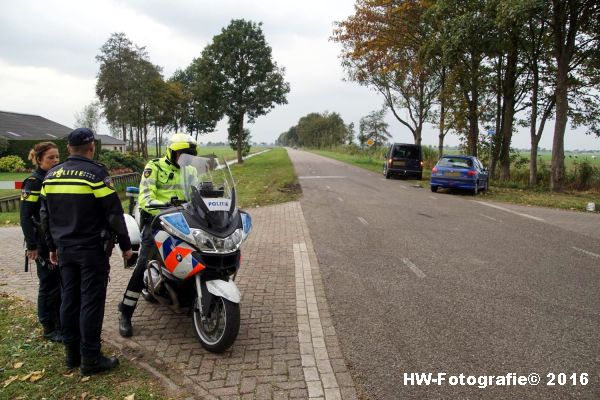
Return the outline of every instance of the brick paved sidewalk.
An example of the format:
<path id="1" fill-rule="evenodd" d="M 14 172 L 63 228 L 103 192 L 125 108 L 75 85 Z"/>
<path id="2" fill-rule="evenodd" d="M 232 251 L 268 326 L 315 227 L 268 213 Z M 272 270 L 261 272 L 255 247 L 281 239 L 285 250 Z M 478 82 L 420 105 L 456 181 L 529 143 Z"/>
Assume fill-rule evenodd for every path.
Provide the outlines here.
<path id="1" fill-rule="evenodd" d="M 184 314 L 174 314 L 168 307 L 140 302 L 133 319 L 134 338 L 122 339 L 117 332 L 117 307 L 132 270 L 122 269 L 122 262 L 117 255 L 113 256 L 103 335 L 104 340 L 118 347 L 130 358 L 163 379 L 169 388 L 184 397 L 208 399 L 282 399 L 296 398 L 333 399 L 357 399 L 352 379 L 346 367 L 330 317 L 317 261 L 299 202 L 249 210 L 253 218 L 253 232 L 242 250 L 242 265 L 236 281 L 242 294 L 240 332 L 237 340 L 229 351 L 221 355 L 210 354 L 200 346 L 193 330 L 191 318 Z M 35 271 L 25 274 L 23 270 L 22 234 L 18 227 L 0 229 L 0 240 L 3 245 L 0 254 L 0 290 L 17 294 L 36 302 L 37 290 L 37 278 Z"/>

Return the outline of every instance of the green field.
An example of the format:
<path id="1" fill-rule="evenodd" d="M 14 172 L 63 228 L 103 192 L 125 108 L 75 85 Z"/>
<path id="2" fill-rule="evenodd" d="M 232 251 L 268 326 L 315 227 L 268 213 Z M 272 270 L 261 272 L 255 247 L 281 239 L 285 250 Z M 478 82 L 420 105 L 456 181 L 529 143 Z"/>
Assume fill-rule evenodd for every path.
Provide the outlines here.
<path id="1" fill-rule="evenodd" d="M 600 166 L 600 152 L 578 153 L 569 152 L 565 152 L 565 166 L 567 169 L 572 167 L 576 163 L 587 162 L 595 166 Z M 549 165 L 551 164 L 551 159 L 552 155 L 551 152 L 546 151 L 544 152 L 538 153 L 538 160 L 542 159 L 541 160 Z M 527 151 L 520 151 L 519 154 L 522 157 L 528 159 L 530 158 L 530 153 Z"/>

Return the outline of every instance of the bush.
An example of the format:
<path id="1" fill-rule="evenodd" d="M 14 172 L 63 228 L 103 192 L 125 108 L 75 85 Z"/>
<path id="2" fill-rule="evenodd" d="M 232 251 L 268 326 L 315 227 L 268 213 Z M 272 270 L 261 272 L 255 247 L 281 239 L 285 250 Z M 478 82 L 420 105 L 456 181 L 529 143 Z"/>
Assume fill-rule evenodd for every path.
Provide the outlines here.
<path id="1" fill-rule="evenodd" d="M 11 155 L 0 158 L 0 172 L 20 172 L 25 170 L 25 163 L 19 156 Z"/>
<path id="2" fill-rule="evenodd" d="M 137 155 L 129 153 L 123 153 L 116 151 L 102 150 L 98 157 L 98 161 L 106 165 L 107 169 L 110 171 L 118 170 L 118 173 L 135 172 L 142 172 L 146 163 L 146 161 L 141 157 Z"/>
<path id="3" fill-rule="evenodd" d="M 587 190 L 600 183 L 600 171 L 592 165 L 587 161 L 580 162 L 574 162 L 572 173 L 568 174 L 568 181 L 574 189 L 579 190 Z"/>

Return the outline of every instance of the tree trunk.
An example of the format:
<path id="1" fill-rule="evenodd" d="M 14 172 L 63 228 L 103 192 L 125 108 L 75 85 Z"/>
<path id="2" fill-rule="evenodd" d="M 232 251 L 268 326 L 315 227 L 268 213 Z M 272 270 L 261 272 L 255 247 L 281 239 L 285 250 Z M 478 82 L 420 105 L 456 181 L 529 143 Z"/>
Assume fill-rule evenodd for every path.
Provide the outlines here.
<path id="1" fill-rule="evenodd" d="M 156 153 L 156 157 L 160 157 L 159 137 L 158 128 L 155 124 L 155 143 Z"/>
<path id="2" fill-rule="evenodd" d="M 507 58 L 506 70 L 503 87 L 504 101 L 504 110 L 502 126 L 502 143 L 500 157 L 500 162 L 501 166 L 500 173 L 500 181 L 508 181 L 510 178 L 510 148 L 512 137 L 515 108 L 515 93 L 517 61 L 518 56 L 517 51 L 517 38 L 513 31 L 511 35 L 513 40 Z"/>
<path id="3" fill-rule="evenodd" d="M 538 144 L 535 138 L 533 136 L 532 138 L 530 154 L 530 171 L 529 184 L 533 187 L 537 185 L 537 162 Z M 535 131 L 535 126 L 534 129 Z"/>
<path id="4" fill-rule="evenodd" d="M 567 96 L 568 88 L 568 66 L 566 62 L 561 63 L 559 59 L 557 75 L 556 90 L 556 107 L 555 124 L 552 153 L 551 178 L 550 186 L 552 190 L 557 192 L 563 190 L 565 172 L 564 159 L 564 136 L 566 128 L 568 116 L 568 100 Z"/>
<path id="5" fill-rule="evenodd" d="M 439 137 L 438 152 L 438 158 L 441 158 L 443 155 L 443 150 L 445 134 L 445 117 L 446 112 L 445 101 L 446 97 L 445 92 L 445 88 L 446 70 L 444 65 L 441 71 L 440 97 L 440 109 L 439 130 L 438 139 Z"/>
<path id="6" fill-rule="evenodd" d="M 242 114 L 239 118 L 238 125 L 237 146 L 237 156 L 238 164 L 242 164 L 243 163 L 242 150 L 243 140 L 244 118 L 244 114 Z"/>
<path id="7" fill-rule="evenodd" d="M 467 142 L 469 155 L 477 157 L 478 153 L 479 119 L 478 107 L 479 105 L 479 92 L 478 88 L 479 82 L 479 68 L 480 60 L 478 56 L 471 56 L 471 86 L 470 88 L 471 98 L 468 106 L 469 110 L 469 117 L 468 115 L 469 125 L 468 138 Z"/>
<path id="8" fill-rule="evenodd" d="M 133 152 L 135 151 L 135 147 L 133 134 L 133 130 L 131 124 L 129 127 L 129 132 L 131 147 L 131 151 Z"/>
<path id="9" fill-rule="evenodd" d="M 537 156 L 539 140 L 536 130 L 537 128 L 538 100 L 539 102 L 539 75 L 537 58 L 535 53 L 532 64 L 533 73 L 531 105 L 530 130 L 530 141 L 531 145 L 530 158 L 530 170 L 529 185 L 533 187 L 537 185 Z"/>

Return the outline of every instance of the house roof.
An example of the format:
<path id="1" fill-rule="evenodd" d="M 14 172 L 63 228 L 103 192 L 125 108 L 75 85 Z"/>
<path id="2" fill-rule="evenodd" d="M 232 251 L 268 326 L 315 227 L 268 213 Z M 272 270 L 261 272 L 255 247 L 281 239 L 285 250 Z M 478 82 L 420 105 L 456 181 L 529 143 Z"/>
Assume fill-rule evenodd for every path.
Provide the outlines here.
<path id="1" fill-rule="evenodd" d="M 0 136 L 4 137 L 9 140 L 50 140 L 61 139 L 68 135 L 73 129 L 37 115 L 0 111 Z"/>
<path id="2" fill-rule="evenodd" d="M 125 145 L 125 141 L 122 140 L 109 135 L 104 135 L 96 134 L 96 139 L 100 140 L 101 141 L 101 145 Z"/>

